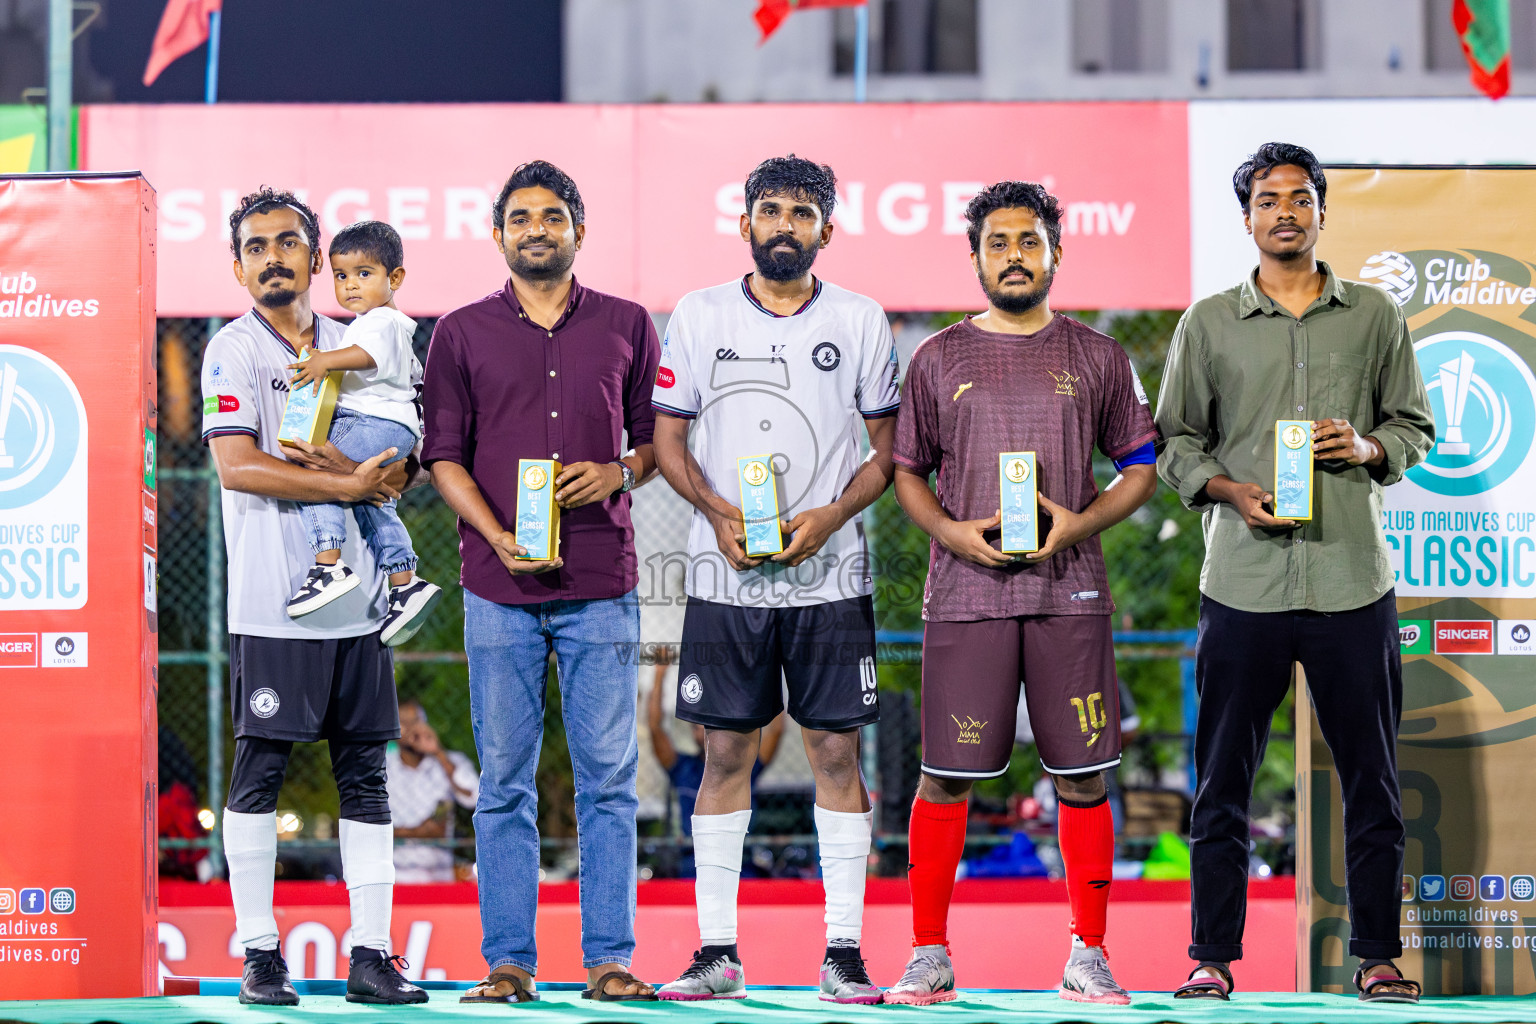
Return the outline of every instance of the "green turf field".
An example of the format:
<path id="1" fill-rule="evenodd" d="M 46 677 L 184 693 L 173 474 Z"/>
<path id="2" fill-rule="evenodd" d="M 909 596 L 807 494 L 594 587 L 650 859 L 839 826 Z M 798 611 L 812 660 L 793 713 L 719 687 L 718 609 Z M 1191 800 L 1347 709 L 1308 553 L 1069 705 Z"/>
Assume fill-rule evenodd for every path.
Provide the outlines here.
<path id="1" fill-rule="evenodd" d="M 1362 1004 L 1356 998 L 1322 994 L 1237 994 L 1230 1003 L 1174 1001 L 1167 993 L 1135 993 L 1130 1007 L 1088 1006 L 1066 1002 L 1052 993 L 965 993 L 955 1002 L 927 1007 L 885 1006 L 835 1006 L 820 1002 L 811 990 L 765 990 L 737 1003 L 592 1003 L 571 990 L 545 993 L 540 1003 L 514 1006 L 457 1004 L 457 989 L 433 989 L 431 1002 L 420 1006 L 382 1007 L 346 1003 L 341 995 L 304 995 L 300 1008 L 244 1007 L 232 995 L 115 1000 L 69 1000 L 45 1002 L 0 1002 L 0 1021 L 22 1021 L 31 1024 L 92 1024 L 109 1021 L 125 1024 L 195 1024 L 203 1021 L 236 1024 L 335 1020 L 382 1021 L 506 1020 L 526 1016 L 552 1024 L 629 1021 L 651 1024 L 817 1024 L 834 1021 L 922 1021 L 934 1024 L 1000 1024 L 1087 1021 L 1132 1024 L 1231 1022 L 1253 1024 L 1374 1024 L 1536 1022 L 1536 997 L 1478 997 L 1429 999 L 1417 1006 Z"/>

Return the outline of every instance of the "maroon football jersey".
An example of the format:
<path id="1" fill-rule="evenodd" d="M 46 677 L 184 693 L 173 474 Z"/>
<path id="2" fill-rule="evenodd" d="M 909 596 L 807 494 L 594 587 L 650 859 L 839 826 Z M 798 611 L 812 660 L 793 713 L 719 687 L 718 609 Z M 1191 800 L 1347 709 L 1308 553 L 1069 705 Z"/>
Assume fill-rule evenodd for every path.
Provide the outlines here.
<path id="1" fill-rule="evenodd" d="M 945 512 L 958 521 L 990 518 L 999 508 L 998 454 L 1007 451 L 1036 451 L 1040 492 L 1074 512 L 1085 509 L 1099 493 L 1091 471 L 1094 447 L 1112 459 L 1125 456 L 1157 437 L 1144 390 L 1128 357 L 1115 340 L 1059 313 L 1038 333 L 1023 336 L 985 331 L 966 319 L 927 338 L 914 353 L 905 380 L 894 452 L 895 461 L 924 474 L 938 470 L 937 497 Z M 939 621 L 969 621 L 1027 615 L 1106 614 L 1113 610 L 1099 537 L 1093 536 L 1039 564 L 1020 562 L 996 570 L 961 560 L 933 541 L 924 600 L 924 619 Z M 1042 544 L 1048 520 L 1042 520 Z"/>

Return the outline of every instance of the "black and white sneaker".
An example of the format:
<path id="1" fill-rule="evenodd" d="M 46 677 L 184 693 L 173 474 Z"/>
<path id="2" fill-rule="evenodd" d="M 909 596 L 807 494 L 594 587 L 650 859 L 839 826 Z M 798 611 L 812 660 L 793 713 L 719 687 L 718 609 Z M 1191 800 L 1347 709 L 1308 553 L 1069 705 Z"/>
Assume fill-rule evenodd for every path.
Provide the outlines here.
<path id="1" fill-rule="evenodd" d="M 426 991 L 405 979 L 400 970 L 408 965 L 402 956 L 389 956 L 378 950 L 354 947 L 351 954 L 346 995 L 346 1002 L 392 1005 L 428 1002 L 429 996 Z"/>
<path id="2" fill-rule="evenodd" d="M 287 614 L 292 618 L 297 618 L 318 610 L 357 587 L 360 581 L 356 574 L 339 559 L 336 564 L 331 566 L 316 564 L 311 567 L 304 581 L 287 604 Z"/>
<path id="3" fill-rule="evenodd" d="M 398 646 L 412 638 L 420 629 L 442 594 L 442 589 L 418 577 L 408 584 L 390 589 L 389 606 L 381 633 L 381 643 L 386 646 Z"/>
<path id="4" fill-rule="evenodd" d="M 249 1005 L 297 1005 L 300 999 L 290 981 L 289 974 L 285 961 L 277 949 L 265 950 L 246 948 L 241 983 L 238 996 L 239 1003 Z"/>

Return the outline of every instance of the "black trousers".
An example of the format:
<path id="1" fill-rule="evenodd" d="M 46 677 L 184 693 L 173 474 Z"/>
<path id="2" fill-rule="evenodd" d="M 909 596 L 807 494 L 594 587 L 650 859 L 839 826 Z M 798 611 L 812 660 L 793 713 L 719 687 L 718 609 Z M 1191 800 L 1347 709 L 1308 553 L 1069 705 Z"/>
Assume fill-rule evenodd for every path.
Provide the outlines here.
<path id="1" fill-rule="evenodd" d="M 347 743 L 332 739 L 329 743 L 332 770 L 340 798 L 340 817 L 371 824 L 390 824 L 385 764 L 387 744 L 383 741 Z M 239 813 L 264 814 L 276 810 L 293 742 L 244 735 L 236 740 L 227 807 Z"/>
<path id="2" fill-rule="evenodd" d="M 1192 959 L 1226 962 L 1242 958 L 1249 848 L 1249 807 L 1255 775 L 1267 744 L 1272 716 L 1289 688 L 1293 662 L 1301 662 L 1322 734 L 1334 758 L 1342 788 L 1345 837 L 1346 882 L 1352 931 L 1350 953 L 1363 959 L 1400 957 L 1399 900 L 1405 835 L 1396 765 L 1396 739 L 1402 704 L 1401 662 L 1394 591 L 1369 605 L 1346 612 L 1245 613 L 1202 596 L 1197 649 L 1197 684 L 1201 695 L 1194 743 L 1198 783 L 1192 813 Z"/>

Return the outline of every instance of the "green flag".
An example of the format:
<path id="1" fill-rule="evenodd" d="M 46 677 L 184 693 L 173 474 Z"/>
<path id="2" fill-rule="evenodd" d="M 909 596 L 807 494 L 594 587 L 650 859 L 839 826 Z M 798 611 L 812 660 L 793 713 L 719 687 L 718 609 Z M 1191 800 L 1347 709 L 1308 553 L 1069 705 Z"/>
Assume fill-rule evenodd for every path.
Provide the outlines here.
<path id="1" fill-rule="evenodd" d="M 1452 21 L 1471 71 L 1471 80 L 1474 86 L 1491 98 L 1496 99 L 1508 94 L 1510 78 L 1510 21 L 1509 0 L 1453 0 Z"/>

